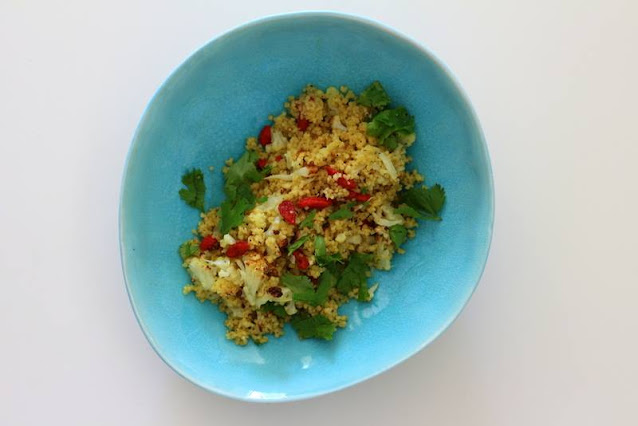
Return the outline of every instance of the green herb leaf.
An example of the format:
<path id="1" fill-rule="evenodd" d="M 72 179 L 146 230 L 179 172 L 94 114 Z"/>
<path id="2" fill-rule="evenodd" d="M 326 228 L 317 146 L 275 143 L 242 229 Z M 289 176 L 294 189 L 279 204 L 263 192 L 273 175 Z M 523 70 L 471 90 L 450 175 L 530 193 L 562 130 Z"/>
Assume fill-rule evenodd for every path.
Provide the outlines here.
<path id="1" fill-rule="evenodd" d="M 250 190 L 250 184 L 263 180 L 263 174 L 257 170 L 255 163 L 258 156 L 256 152 L 252 151 L 246 151 L 239 160 L 230 166 L 225 176 L 226 180 L 224 190 L 228 198 L 233 199 L 240 197 L 254 199 L 254 196 Z"/>
<path id="2" fill-rule="evenodd" d="M 303 236 L 296 241 L 292 244 L 288 246 L 288 255 L 290 255 L 295 251 L 301 247 L 310 237 L 311 236 L 305 235 L 307 236 Z"/>
<path id="3" fill-rule="evenodd" d="M 223 202 L 220 207 L 220 230 L 223 235 L 228 233 L 232 229 L 240 225 L 243 221 L 244 217 L 244 213 L 254 207 L 254 201 L 251 202 L 244 198 L 238 198 L 234 202 L 228 199 Z"/>
<path id="4" fill-rule="evenodd" d="M 263 179 L 264 178 L 270 174 L 273 168 L 271 165 L 267 165 L 267 166 L 263 168 L 260 172 L 260 173 Z"/>
<path id="5" fill-rule="evenodd" d="M 359 289 L 359 300 L 363 301 L 368 299 L 367 282 L 367 273 L 369 272 L 370 268 L 368 264 L 371 260 L 372 256 L 371 254 L 353 253 L 348 260 L 348 263 L 342 273 L 337 282 L 337 288 L 340 293 L 345 294 L 349 293 L 352 289 L 357 288 Z"/>
<path id="6" fill-rule="evenodd" d="M 339 253 L 328 255 L 326 253 L 326 247 L 324 238 L 321 236 L 316 236 L 314 241 L 315 253 L 315 258 L 318 265 L 324 267 L 342 261 L 341 256 Z"/>
<path id="7" fill-rule="evenodd" d="M 411 140 L 414 132 L 415 118 L 409 114 L 406 109 L 402 107 L 397 108 L 386 110 L 379 113 L 367 124 L 367 133 L 372 136 L 376 137 L 381 145 L 385 146 L 390 150 L 395 150 L 399 142 Z"/>
<path id="8" fill-rule="evenodd" d="M 281 305 L 273 302 L 268 302 L 261 306 L 261 310 L 265 312 L 271 312 L 281 319 L 286 318 L 288 315 L 286 311 L 285 310 L 284 306 Z"/>
<path id="9" fill-rule="evenodd" d="M 265 203 L 268 199 L 268 197 L 266 196 L 264 196 L 259 198 L 255 201 L 260 204 Z"/>
<path id="10" fill-rule="evenodd" d="M 405 204 L 403 204 L 394 210 L 395 213 L 414 218 L 421 219 L 425 218 L 425 216 L 420 213 L 415 209 Z"/>
<path id="11" fill-rule="evenodd" d="M 394 225 L 389 228 L 390 237 L 393 242 L 397 248 L 406 241 L 407 237 L 407 230 L 404 226 L 400 225 Z"/>
<path id="12" fill-rule="evenodd" d="M 316 210 L 312 210 L 300 224 L 299 227 L 302 228 L 309 227 L 307 228 L 312 228 L 314 219 L 316 215 L 317 211 Z"/>
<path id="13" fill-rule="evenodd" d="M 251 183 L 260 182 L 263 178 L 262 173 L 258 171 L 255 165 L 257 154 L 253 151 L 246 151 L 237 162 L 230 166 L 225 176 L 226 180 L 224 189 L 227 199 L 221 204 L 220 213 L 220 229 L 222 234 L 226 234 L 232 229 L 240 225 L 243 221 L 245 212 L 253 208 L 255 204 L 255 197 L 250 187 Z"/>
<path id="14" fill-rule="evenodd" d="M 352 218 L 354 214 L 351 209 L 357 203 L 349 202 L 336 211 L 330 214 L 328 217 L 329 220 L 342 220 Z"/>
<path id="15" fill-rule="evenodd" d="M 313 316 L 298 314 L 291 318 L 291 325 L 301 339 L 316 338 L 327 340 L 332 340 L 334 332 L 336 331 L 336 325 L 323 315 L 317 315 Z"/>
<path id="16" fill-rule="evenodd" d="M 319 279 L 319 284 L 316 290 L 308 277 L 304 276 L 296 276 L 286 272 L 281 278 L 281 284 L 290 289 L 293 294 L 293 300 L 301 302 L 307 303 L 313 306 L 318 306 L 323 305 L 327 301 L 329 292 L 336 284 L 336 277 L 331 271 L 325 270 L 321 275 Z"/>
<path id="17" fill-rule="evenodd" d="M 357 101 L 360 105 L 379 108 L 381 109 L 386 106 L 390 104 L 391 100 L 387 93 L 379 81 L 375 81 L 363 91 L 358 98 Z"/>
<path id="18" fill-rule="evenodd" d="M 401 195 L 401 201 L 410 207 L 420 212 L 422 216 L 421 219 L 435 220 L 440 221 L 441 219 L 439 213 L 443 206 L 446 198 L 445 191 L 441 185 L 437 184 L 428 189 L 424 187 L 413 187 L 405 191 Z"/>
<path id="19" fill-rule="evenodd" d="M 319 284 L 316 291 L 316 300 L 317 305 L 323 305 L 327 301 L 329 292 L 336 284 L 337 278 L 331 270 L 327 269 L 322 272 L 319 278 Z"/>
<path id="20" fill-rule="evenodd" d="M 287 272 L 281 278 L 281 283 L 292 291 L 293 295 L 293 300 L 301 302 L 305 302 L 314 305 L 316 297 L 314 286 L 307 276 L 298 276 Z"/>
<path id="21" fill-rule="evenodd" d="M 186 241 L 180 246 L 179 251 L 180 256 L 184 260 L 192 256 L 196 256 L 200 254 L 199 243 L 194 241 Z"/>
<path id="22" fill-rule="evenodd" d="M 203 172 L 199 169 L 194 169 L 187 172 L 182 176 L 181 182 L 187 187 L 179 190 L 180 198 L 186 202 L 190 206 L 198 209 L 203 212 L 204 210 L 204 199 L 206 188 L 203 177 Z"/>

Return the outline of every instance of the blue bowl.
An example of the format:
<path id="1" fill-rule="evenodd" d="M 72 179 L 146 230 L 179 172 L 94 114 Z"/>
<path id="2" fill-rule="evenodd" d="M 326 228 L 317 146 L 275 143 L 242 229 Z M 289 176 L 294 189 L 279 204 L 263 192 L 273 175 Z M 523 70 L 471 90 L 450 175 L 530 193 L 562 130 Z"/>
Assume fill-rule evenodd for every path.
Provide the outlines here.
<path id="1" fill-rule="evenodd" d="M 383 372 L 424 348 L 456 318 L 474 291 L 487 259 L 493 223 L 493 189 L 489 158 L 482 133 L 470 104 L 448 70 L 421 46 L 391 29 L 363 18 L 333 13 L 307 12 L 274 16 L 249 23 L 220 36 L 196 52 L 169 77 L 149 103 L 132 142 L 123 179 L 120 207 L 120 243 L 123 268 L 131 303 L 145 335 L 160 357 L 179 374 L 207 390 L 242 400 L 275 401 L 303 399 L 344 388 Z M 308 82 L 321 87 L 346 85 L 358 92 L 374 80 L 381 80 L 396 105 L 404 105 L 417 119 L 417 141 L 411 150 L 415 165 L 427 175 L 427 183 L 440 182 L 447 190 L 448 199 L 441 223 L 422 223 L 416 238 L 406 243 L 406 255 L 396 255 L 391 272 L 377 272 L 370 282 L 381 282 L 373 303 L 351 303 L 340 309 L 350 317 L 347 328 L 336 333 L 333 341 L 300 341 L 288 325 L 283 339 L 271 338 L 266 345 L 240 347 L 225 339 L 224 316 L 214 305 L 183 296 L 181 287 L 189 281 L 177 252 L 180 243 L 189 238 L 199 219 L 197 211 L 186 206 L 178 197 L 181 177 L 186 168 L 215 166 L 215 173 L 206 175 L 213 193 L 207 204 L 218 205 L 222 199 L 221 167 L 225 159 L 242 154 L 246 137 L 257 134 L 269 114 L 279 114 L 288 95 L 297 94 Z"/>

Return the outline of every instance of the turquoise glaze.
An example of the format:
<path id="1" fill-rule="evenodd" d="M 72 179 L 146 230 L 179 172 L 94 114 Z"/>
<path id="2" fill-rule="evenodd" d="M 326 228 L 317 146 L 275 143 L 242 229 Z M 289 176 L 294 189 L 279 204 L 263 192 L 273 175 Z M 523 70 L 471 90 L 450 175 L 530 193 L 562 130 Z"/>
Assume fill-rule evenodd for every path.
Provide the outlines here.
<path id="1" fill-rule="evenodd" d="M 196 52 L 169 77 L 150 102 L 136 132 L 125 167 L 120 204 L 120 240 L 123 268 L 131 303 L 144 333 L 161 358 L 179 374 L 207 390 L 238 399 L 257 401 L 283 401 L 313 397 L 355 384 L 390 368 L 425 347 L 451 323 L 469 299 L 483 271 L 489 250 L 493 218 L 493 187 L 487 150 L 479 125 L 466 97 L 445 67 L 419 45 L 395 31 L 366 19 L 334 13 L 307 12 L 270 17 L 247 24 L 220 36 Z M 187 168 L 198 167 L 205 171 L 209 207 L 222 201 L 221 168 L 225 159 L 242 154 L 246 137 L 257 135 L 269 114 L 279 114 L 286 96 L 299 93 L 305 84 L 347 86 L 358 92 L 374 80 L 381 80 L 396 105 L 404 105 L 417 119 L 417 141 L 411 150 L 415 165 L 427 176 L 427 183 L 441 182 L 449 196 L 441 223 L 422 222 L 416 238 L 406 243 L 406 255 L 396 255 L 391 272 L 376 272 L 370 283 L 381 283 L 373 303 L 350 303 L 340 310 L 350 318 L 346 329 L 337 332 L 333 341 L 300 341 L 287 325 L 285 336 L 261 346 L 240 347 L 225 339 L 224 316 L 213 304 L 198 302 L 193 296 L 183 297 L 181 289 L 189 280 L 177 252 L 180 243 L 189 238 L 198 221 L 198 212 L 186 206 L 178 197 L 181 176 Z"/>

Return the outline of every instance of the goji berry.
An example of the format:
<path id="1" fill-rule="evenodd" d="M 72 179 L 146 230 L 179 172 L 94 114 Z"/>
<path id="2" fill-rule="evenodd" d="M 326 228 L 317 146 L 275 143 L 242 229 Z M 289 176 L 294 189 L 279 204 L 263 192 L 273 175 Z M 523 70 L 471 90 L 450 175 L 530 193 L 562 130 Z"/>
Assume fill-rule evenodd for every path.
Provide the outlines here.
<path id="1" fill-rule="evenodd" d="M 211 235 L 204 237 L 200 243 L 199 247 L 201 251 L 207 251 L 215 248 L 218 247 L 219 243 L 217 239 Z"/>
<path id="2" fill-rule="evenodd" d="M 301 208 L 305 208 L 322 209 L 330 206 L 333 204 L 331 200 L 321 197 L 305 197 L 297 202 L 297 206 Z"/>
<path id="3" fill-rule="evenodd" d="M 291 224 L 295 224 L 296 220 L 297 214 L 294 203 L 290 201 L 283 201 L 278 207 L 279 212 L 285 221 Z"/>
<path id="4" fill-rule="evenodd" d="M 309 266 L 309 260 L 301 250 L 295 250 L 297 251 L 293 252 L 293 256 L 295 257 L 296 265 L 300 270 L 306 270 Z"/>
<path id="5" fill-rule="evenodd" d="M 297 119 L 297 126 L 299 130 L 304 131 L 306 130 L 309 125 L 309 120 L 299 117 L 301 118 Z"/>
<path id="6" fill-rule="evenodd" d="M 265 146 L 271 143 L 272 136 L 271 129 L 271 125 L 267 125 L 262 128 L 262 129 L 259 134 L 258 138 L 259 142 L 262 146 Z"/>
<path id="7" fill-rule="evenodd" d="M 335 169 L 329 166 L 325 166 L 324 168 L 328 174 L 329 175 L 331 176 L 339 172 Z"/>
<path id="8" fill-rule="evenodd" d="M 237 241 L 237 242 L 229 246 L 226 251 L 226 255 L 231 258 L 240 257 L 250 249 L 250 244 L 246 241 Z"/>
<path id="9" fill-rule="evenodd" d="M 356 192 L 351 190 L 348 195 L 348 199 L 353 199 L 359 202 L 364 202 L 368 201 L 371 197 L 371 195 L 369 194 L 364 194 Z"/>
<path id="10" fill-rule="evenodd" d="M 353 180 L 347 179 L 343 177 L 339 177 L 337 180 L 337 184 L 342 187 L 350 190 L 354 190 L 357 186 L 355 181 Z"/>
<path id="11" fill-rule="evenodd" d="M 264 168 L 267 164 L 268 160 L 266 158 L 262 158 L 256 161 L 256 167 L 260 170 Z"/>

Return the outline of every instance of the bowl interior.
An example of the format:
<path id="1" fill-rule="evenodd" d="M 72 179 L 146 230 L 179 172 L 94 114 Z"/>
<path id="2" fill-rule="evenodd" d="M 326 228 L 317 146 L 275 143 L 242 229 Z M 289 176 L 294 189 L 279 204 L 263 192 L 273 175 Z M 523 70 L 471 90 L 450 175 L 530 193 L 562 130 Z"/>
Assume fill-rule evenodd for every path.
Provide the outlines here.
<path id="1" fill-rule="evenodd" d="M 479 126 L 463 94 L 440 64 L 415 44 L 376 24 L 348 16 L 322 13 L 305 13 L 268 18 L 242 27 L 220 37 L 196 52 L 170 76 L 149 104 L 135 136 L 126 167 L 121 197 L 120 228 L 123 266 L 133 307 L 144 331 L 156 351 L 176 372 L 203 387 L 231 397 L 256 400 L 301 399 L 341 388 L 377 374 L 408 357 L 430 342 L 459 314 L 481 276 L 489 246 L 493 213 L 493 197 L 489 161 Z M 205 172 L 210 206 L 223 200 L 221 168 L 225 159 L 242 154 L 245 138 L 258 132 L 269 114 L 279 114 L 288 95 L 297 94 L 308 82 L 321 87 L 346 85 L 358 92 L 375 79 L 383 83 L 396 105 L 404 105 L 417 119 L 417 140 L 410 153 L 428 183 L 440 182 L 447 190 L 448 200 L 441 223 L 421 223 L 417 237 L 405 244 L 406 255 L 396 255 L 391 272 L 377 272 L 370 282 L 381 283 L 373 303 L 363 304 L 354 302 L 341 308 L 350 317 L 347 328 L 336 333 L 333 342 L 300 341 L 289 327 L 285 336 L 261 346 L 238 347 L 225 339 L 224 317 L 215 306 L 182 295 L 182 286 L 189 281 L 176 250 L 196 226 L 199 214 L 179 200 L 180 177 L 187 168 L 215 166 L 214 173 Z"/>

